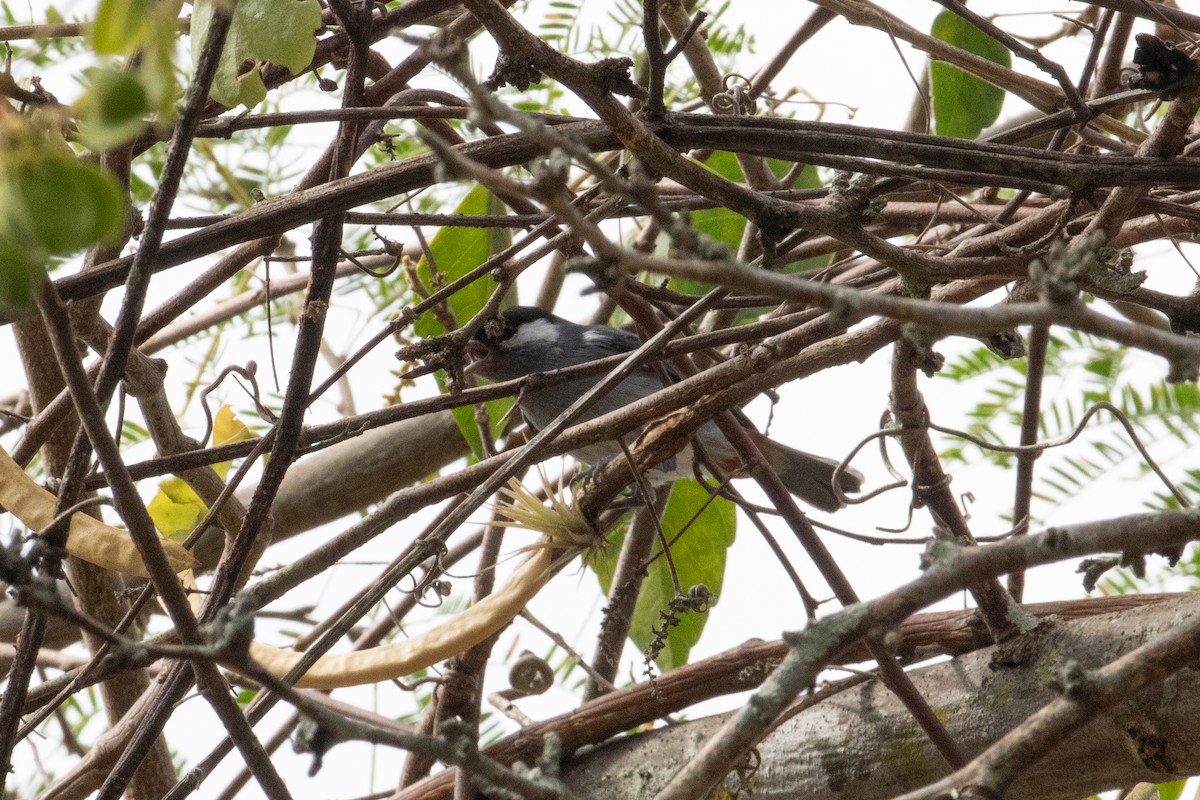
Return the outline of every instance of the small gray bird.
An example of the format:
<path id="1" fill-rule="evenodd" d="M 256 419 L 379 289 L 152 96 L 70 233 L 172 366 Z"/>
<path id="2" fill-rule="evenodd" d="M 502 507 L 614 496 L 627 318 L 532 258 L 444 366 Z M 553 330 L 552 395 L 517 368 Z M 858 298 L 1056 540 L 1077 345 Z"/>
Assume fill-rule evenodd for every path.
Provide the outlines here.
<path id="1" fill-rule="evenodd" d="M 465 349 L 471 361 L 466 371 L 497 381 L 510 380 L 629 352 L 643 344 L 635 333 L 603 325 L 579 325 L 537 308 L 516 306 L 501 313 L 498 324 L 484 325 Z M 762 453 L 792 494 L 819 510 L 833 512 L 842 507 L 831 485 L 837 461 L 799 451 L 775 442 L 753 428 L 741 412 L 734 411 Z M 544 428 L 600 380 L 596 375 L 528 390 L 520 396 L 520 412 L 534 429 Z M 664 388 L 653 369 L 646 368 L 633 373 L 589 408 L 581 422 L 622 408 Z M 706 457 L 732 477 L 744 473 L 742 461 L 715 424 L 708 422 L 694 435 Z M 694 476 L 690 447 L 674 459 L 652 470 L 646 477 L 657 483 Z M 616 441 L 602 441 L 571 451 L 579 461 L 594 465 L 622 453 Z M 842 492 L 858 492 L 863 476 L 849 468 L 838 477 Z"/>

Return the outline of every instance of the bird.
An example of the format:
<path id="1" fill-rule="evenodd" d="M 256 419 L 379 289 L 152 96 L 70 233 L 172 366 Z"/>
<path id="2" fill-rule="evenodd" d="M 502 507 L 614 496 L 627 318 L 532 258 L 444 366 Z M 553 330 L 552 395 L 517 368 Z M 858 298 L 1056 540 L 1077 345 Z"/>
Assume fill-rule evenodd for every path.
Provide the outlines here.
<path id="1" fill-rule="evenodd" d="M 643 343 L 635 333 L 606 325 L 578 324 L 536 307 L 515 306 L 502 311 L 496 318 L 483 325 L 463 349 L 469 361 L 465 372 L 494 381 L 506 381 L 581 364 L 637 349 Z M 797 450 L 775 441 L 758 431 L 740 410 L 734 414 L 791 494 L 825 513 L 836 511 L 844 505 L 832 487 L 838 461 Z M 519 411 L 533 429 L 543 429 L 602 378 L 595 375 L 542 386 L 529 386 L 519 395 Z M 646 366 L 630 375 L 591 406 L 579 421 L 587 421 L 624 407 L 663 388 L 663 384 L 654 370 Z M 745 473 L 743 461 L 714 422 L 706 422 L 693 436 L 703 454 L 727 474 L 735 478 Z M 694 476 L 692 447 L 683 453 L 646 473 L 652 484 Z M 570 452 L 578 461 L 594 466 L 621 454 L 621 445 L 614 439 L 583 446 Z M 854 469 L 844 469 L 839 475 L 839 487 L 845 494 L 859 491 L 864 477 Z"/>

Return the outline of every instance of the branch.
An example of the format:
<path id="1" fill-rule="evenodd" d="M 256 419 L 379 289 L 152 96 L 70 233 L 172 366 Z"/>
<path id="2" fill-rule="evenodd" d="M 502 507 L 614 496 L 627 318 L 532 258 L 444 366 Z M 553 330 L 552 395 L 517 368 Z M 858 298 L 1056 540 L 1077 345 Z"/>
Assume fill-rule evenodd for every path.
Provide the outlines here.
<path id="1" fill-rule="evenodd" d="M 1186 620 L 1196 620 L 1198 610 L 1191 597 L 1110 617 L 1047 626 L 1018 640 L 912 673 L 917 686 L 941 709 L 953 736 L 972 755 L 980 752 L 1049 703 L 1061 702 L 1055 689 L 1046 684 L 1045 675 L 1072 663 L 1108 662 Z M 756 747 L 762 767 L 753 776 L 756 797 L 781 799 L 801 796 L 815 800 L 882 800 L 943 777 L 931 745 L 921 741 L 905 708 L 876 681 L 809 708 L 785 722 Z M 1075 735 L 1059 737 L 1041 760 L 1012 784 L 1007 794 L 1033 800 L 1058 800 L 1086 796 L 1141 781 L 1164 782 L 1200 771 L 1200 760 L 1188 743 L 1198 735 L 1200 680 L 1194 671 L 1182 669 L 1158 688 L 1139 695 L 1132 703 L 1093 722 Z M 735 712 L 618 739 L 566 765 L 567 783 L 581 790 L 601 780 L 612 797 L 649 797 L 660 790 L 678 766 L 702 758 L 697 743 L 710 737 Z M 431 792 L 420 796 L 425 800 L 442 800 Z"/>
<path id="2" fill-rule="evenodd" d="M 813 682 L 835 652 L 872 631 L 889 628 L 920 607 L 989 578 L 1011 570 L 1080 556 L 1085 551 L 1152 549 L 1191 541 L 1200 513 L 1191 511 L 1182 513 L 1142 514 L 1054 529 L 1033 537 L 1018 537 L 986 548 L 956 549 L 929 568 L 921 577 L 874 600 L 833 613 L 786 639 L 792 647 L 787 657 L 741 712 L 732 715 L 685 763 L 656 798 L 660 800 L 695 797 L 698 792 L 711 790 L 724 776 L 727 765 L 736 763 L 780 715 L 788 703 Z"/>
<path id="3" fill-rule="evenodd" d="M 737 647 L 665 673 L 652 683 L 642 682 L 605 695 L 567 713 L 532 724 L 486 749 L 487 754 L 501 763 L 530 762 L 538 757 L 544 735 L 552 732 L 562 740 L 565 753 L 602 742 L 714 697 L 737 694 L 757 687 L 787 654 L 786 642 L 750 640 Z M 893 654 L 910 662 L 951 653 L 960 657 L 993 644 L 971 610 L 915 614 L 896 630 L 901 641 Z M 1114 618 L 1125 612 L 1152 604 L 1182 602 L 1187 595 L 1132 595 L 1025 606 L 1029 613 L 1041 619 L 1079 620 L 1092 616 Z M 642 745 L 652 750 L 651 738 L 670 737 L 674 727 L 651 732 L 630 742 L 625 736 L 601 745 L 596 756 L 607 764 L 610 758 L 634 765 L 642 757 Z M 448 800 L 453 783 L 452 774 L 436 774 L 397 796 L 396 800 Z M 911 724 L 911 716 L 896 699 L 877 685 L 870 691 L 888 699 L 887 712 L 903 724 Z M 942 707 L 937 679 L 923 677 L 923 671 L 913 671 L 918 687 Z M 838 655 L 836 663 L 857 663 L 870 658 L 864 647 L 857 646 Z M 727 714 L 692 723 L 692 730 L 710 730 Z M 931 758 L 923 762 L 932 779 L 939 776 L 931 745 L 925 744 Z M 959 728 L 972 723 L 949 718 L 953 736 L 968 739 Z M 656 761 L 656 771 L 665 777 L 676 764 Z M 584 755 L 568 768 L 593 771 Z M 854 758 L 872 756 L 869 744 L 853 750 Z M 888 796 L 886 786 L 879 789 L 882 797 Z M 775 747 L 771 737 L 762 746 Z M 786 735 L 787 727 L 775 735 Z"/>

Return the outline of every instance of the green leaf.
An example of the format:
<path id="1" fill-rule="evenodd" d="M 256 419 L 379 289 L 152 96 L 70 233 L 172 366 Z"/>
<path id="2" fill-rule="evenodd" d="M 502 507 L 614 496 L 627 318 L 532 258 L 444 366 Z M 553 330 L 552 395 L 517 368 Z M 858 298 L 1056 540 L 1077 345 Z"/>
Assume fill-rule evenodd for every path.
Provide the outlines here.
<path id="1" fill-rule="evenodd" d="M 1186 779 L 1181 780 L 1157 784 L 1159 800 L 1179 800 L 1186 785 Z"/>
<path id="2" fill-rule="evenodd" d="M 141 82 L 131 74 L 113 69 L 92 68 L 85 71 L 90 83 L 87 91 L 75 106 L 79 116 L 80 138 L 87 146 L 97 150 L 111 149 L 133 140 L 147 127 L 146 117 L 151 110 L 147 91 Z"/>
<path id="3" fill-rule="evenodd" d="M 1003 103 L 1005 91 L 955 66 L 936 60 L 929 66 L 935 130 L 938 135 L 972 139 L 997 119 Z M 936 17 L 931 32 L 934 37 L 967 51 L 1007 67 L 1011 65 L 1011 53 L 1002 44 L 951 11 L 944 11 Z"/>
<path id="4" fill-rule="evenodd" d="M 150 30 L 150 0 L 100 0 L 95 23 L 91 35 L 93 46 L 97 53 L 103 55 L 125 55 L 143 43 Z"/>
<path id="5" fill-rule="evenodd" d="M 717 497 L 670 548 L 680 582 L 685 592 L 692 586 L 703 583 L 715 597 L 722 591 L 727 551 L 734 541 L 736 530 L 736 511 L 733 502 Z M 630 631 L 631 639 L 644 653 L 654 640 L 653 628 L 662 626 L 661 614 L 676 594 L 666 558 L 660 556 L 650 564 L 637 601 Z M 662 528 L 669 542 L 677 535 L 709 497 L 708 491 L 695 481 L 678 481 L 674 485 L 662 519 Z M 655 663 L 664 672 L 686 663 L 691 649 L 699 639 L 708 617 L 707 613 L 686 612 L 679 617 L 679 625 L 670 629 L 666 644 Z M 624 535 L 613 537 L 609 546 L 591 562 L 605 593 L 609 591 Z M 651 550 L 658 554 L 662 547 L 659 543 Z"/>
<path id="6" fill-rule="evenodd" d="M 253 108 L 266 97 L 266 88 L 259 74 L 259 68 L 266 63 L 284 67 L 297 74 L 310 64 L 315 48 L 315 34 L 321 25 L 321 10 L 318 0 L 239 0 L 211 90 L 211 98 L 231 108 L 240 104 Z M 217 0 L 197 0 L 194 7 L 191 27 L 193 66 L 201 53 Z"/>
<path id="7" fill-rule="evenodd" d="M 121 207 L 120 195 L 93 166 L 70 158 L 54 158 L 46 161 L 24 163 L 6 171 L 14 202 L 10 210 L 23 220 L 26 233 L 41 247 L 51 254 L 70 254 L 100 239 L 110 239 L 120 232 L 106 206 L 109 200 Z"/>
<path id="8" fill-rule="evenodd" d="M 29 251 L 23 249 L 10 238 L 0 233 L 0 320 L 7 322 L 32 309 L 34 302 L 34 293 L 37 287 L 46 276 L 45 266 L 34 259 Z"/>
<path id="9" fill-rule="evenodd" d="M 48 264 L 53 257 L 69 256 L 95 243 L 115 243 L 123 233 L 126 207 L 123 193 L 111 176 L 101 173 L 95 164 L 79 159 L 58 135 L 29 126 L 28 120 L 10 116 L 10 124 L 0 131 L 0 246 L 0 311 L 6 314 L 29 309 L 35 289 L 45 277 Z"/>
<path id="10" fill-rule="evenodd" d="M 790 187 L 784 188 L 801 189 L 818 189 L 824 186 L 816 169 L 813 165 L 809 164 L 804 167 Z M 830 263 L 830 256 L 815 256 L 788 264 L 781 271 L 788 274 L 813 270 L 825 267 Z M 782 179 L 791 168 L 793 163 L 768 158 L 767 164 L 776 177 Z"/>
<path id="11" fill-rule="evenodd" d="M 747 221 L 745 217 L 727 208 L 699 209 L 691 213 L 692 227 L 700 234 L 724 244 L 733 255 L 739 250 Z M 711 171 L 733 182 L 744 181 L 743 173 L 735 155 L 726 151 L 715 151 L 703 165 Z M 703 294 L 712 288 L 711 284 L 696 280 L 671 278 L 668 285 L 673 290 L 691 294 Z M 819 188 L 822 184 L 815 168 L 810 165 L 801 171 L 791 188 Z M 828 257 L 822 256 L 791 263 L 782 272 L 789 273 L 804 271 L 824 266 L 828 261 Z M 792 163 L 775 159 L 767 159 L 767 166 L 777 178 L 781 178 L 792 168 Z M 758 316 L 758 312 L 749 309 L 739 314 L 738 322 L 743 322 Z"/>
<path id="12" fill-rule="evenodd" d="M 59 165 L 59 185 L 71 198 L 71 205 L 65 210 L 61 194 L 55 209 L 59 219 L 72 221 L 76 228 L 76 238 L 64 249 L 53 252 L 65 255 L 97 243 L 110 244 L 118 241 L 124 230 L 126 206 L 124 196 L 120 188 L 111 176 L 102 172 L 90 162 L 70 157 Z M 49 205 L 43 207 L 48 211 Z"/>
<path id="13" fill-rule="evenodd" d="M 692 227 L 699 233 L 725 245 L 732 254 L 737 252 L 746 224 L 746 217 L 726 208 L 698 209 L 691 214 Z M 707 169 L 731 181 L 740 182 L 744 179 L 741 168 L 734 154 L 726 151 L 714 151 L 704 164 Z M 671 278 L 668 285 L 674 290 L 687 293 L 702 294 L 711 288 L 710 284 L 695 280 Z"/>
<path id="14" fill-rule="evenodd" d="M 0 304 L 26 309 L 31 302 L 33 289 L 45 275 L 47 263 L 52 256 L 67 256 L 98 242 L 112 243 L 123 233 L 125 210 L 123 194 L 111 177 L 101 173 L 94 164 L 76 158 L 66 146 L 33 132 L 21 132 L 0 153 L 0 207 L 5 211 L 0 217 Z"/>
<path id="15" fill-rule="evenodd" d="M 429 249 L 438 271 L 436 280 L 431 273 L 430 265 L 424 256 L 417 265 L 417 275 L 426 286 L 442 285 L 455 280 L 484 263 L 493 254 L 507 247 L 511 242 L 511 232 L 507 230 L 460 227 L 442 227 L 431 241 Z M 484 275 L 451 295 L 446 302 L 458 323 L 465 322 L 481 310 L 496 286 L 490 275 Z M 454 211 L 461 216 L 503 213 L 503 205 L 483 186 L 475 186 Z M 475 457 L 482 458 L 484 452 L 472 407 L 458 407 L 453 412 L 457 425 Z M 414 325 L 414 333 L 423 338 L 444 334 L 446 330 L 433 314 L 425 313 Z M 486 403 L 494 436 L 500 422 L 508 413 L 514 402 L 510 397 Z M 440 390 L 446 393 L 447 387 L 443 372 L 436 375 Z"/>
<path id="16" fill-rule="evenodd" d="M 734 253 L 740 243 L 746 220 L 742 215 L 724 208 L 698 210 L 692 213 L 693 226 L 696 230 L 727 245 Z M 709 170 L 731 181 L 739 182 L 743 180 L 742 170 L 734 154 L 726 151 L 714 151 L 705 164 Z"/>
<path id="17" fill-rule="evenodd" d="M 94 88 L 76 105 L 85 118 L 80 121 L 92 129 L 85 143 L 94 148 L 103 149 L 118 146 L 137 136 L 144 127 L 140 119 L 149 111 L 155 113 L 161 123 L 169 123 L 174 116 L 179 87 L 175 76 L 174 55 L 179 33 L 179 2 L 152 3 L 148 0 L 100 0 L 96 21 L 91 34 L 91 43 L 99 55 L 137 55 L 128 71 L 116 73 L 123 77 L 124 83 L 111 82 L 101 88 L 101 96 L 93 98 Z M 114 111 L 119 114 L 119 120 L 97 118 Z M 147 108 L 129 109 L 130 104 Z"/>
<path id="18" fill-rule="evenodd" d="M 417 266 L 417 273 L 422 282 L 431 287 L 440 286 L 455 280 L 484 263 L 492 253 L 493 240 L 488 230 L 468 227 L 442 227 L 430 242 L 428 246 L 438 273 L 435 277 L 426 258 L 422 257 Z M 495 286 L 491 276 L 484 275 L 460 289 L 448 298 L 447 302 L 456 319 L 461 322 L 480 312 Z M 475 186 L 455 209 L 455 215 L 481 215 L 488 214 L 490 193 L 482 186 Z M 432 313 L 426 313 L 414 323 L 414 333 L 424 338 L 448 332 Z"/>

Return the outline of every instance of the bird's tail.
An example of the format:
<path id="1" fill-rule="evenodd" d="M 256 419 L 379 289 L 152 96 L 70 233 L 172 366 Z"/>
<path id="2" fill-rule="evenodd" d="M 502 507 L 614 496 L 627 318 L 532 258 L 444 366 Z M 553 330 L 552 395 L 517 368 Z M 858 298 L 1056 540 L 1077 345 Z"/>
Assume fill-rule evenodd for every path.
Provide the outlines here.
<path id="1" fill-rule="evenodd" d="M 835 493 L 833 487 L 833 476 L 839 461 L 799 451 L 761 435 L 755 439 L 761 451 L 790 493 L 817 509 L 828 512 L 836 511 L 844 505 Z M 849 468 L 843 470 L 839 476 L 838 486 L 843 493 L 854 493 L 861 489 L 863 475 L 856 470 Z"/>

